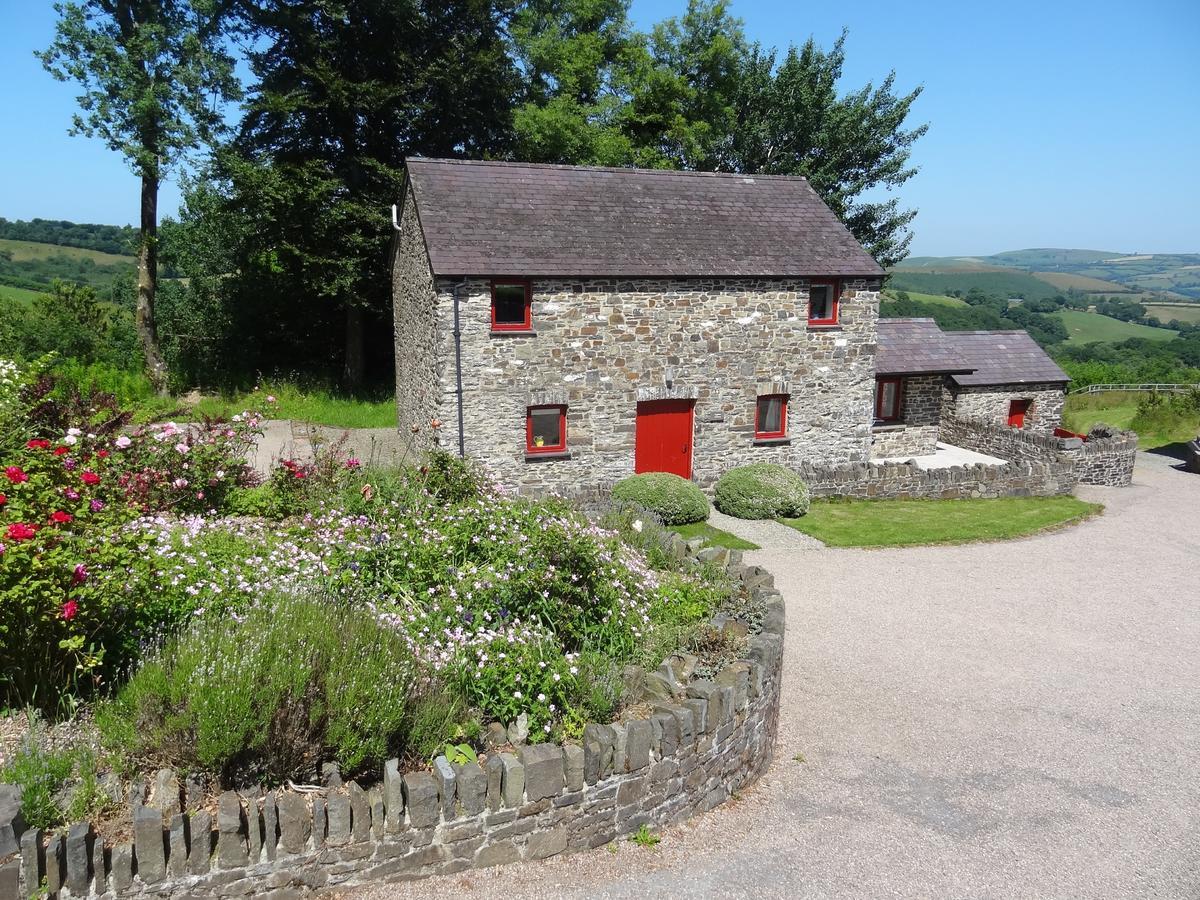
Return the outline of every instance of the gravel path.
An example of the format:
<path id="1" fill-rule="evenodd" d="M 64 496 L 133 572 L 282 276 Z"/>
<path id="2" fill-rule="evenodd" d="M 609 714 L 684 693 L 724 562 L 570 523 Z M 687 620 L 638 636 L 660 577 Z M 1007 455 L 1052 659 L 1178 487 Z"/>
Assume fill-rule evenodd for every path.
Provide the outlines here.
<path id="1" fill-rule="evenodd" d="M 710 512 L 707 523 L 758 545 L 764 550 L 814 550 L 823 549 L 825 545 L 819 540 L 773 520 L 748 520 L 735 518 L 721 513 L 714 508 Z"/>
<path id="2" fill-rule="evenodd" d="M 626 898 L 687 897 L 1016 897 L 1029 898 L 1200 897 L 1200 590 L 1200 477 L 1174 470 L 1169 459 L 1142 454 L 1133 488 L 1080 490 L 1082 495 L 1108 503 L 1108 513 L 1074 528 L 1014 542 L 896 550 L 828 550 L 799 557 L 789 549 L 765 549 L 746 556 L 773 569 L 789 606 L 782 718 L 775 763 L 761 781 L 737 801 L 665 833 L 657 850 L 628 844 L 553 860 L 370 889 L 368 897 Z"/>

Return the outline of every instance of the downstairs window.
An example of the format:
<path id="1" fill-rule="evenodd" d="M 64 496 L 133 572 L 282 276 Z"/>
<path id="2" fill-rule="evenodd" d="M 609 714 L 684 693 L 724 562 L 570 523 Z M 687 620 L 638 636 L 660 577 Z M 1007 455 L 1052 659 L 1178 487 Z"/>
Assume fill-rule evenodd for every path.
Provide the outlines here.
<path id="1" fill-rule="evenodd" d="M 526 453 L 532 455 L 547 453 L 562 453 L 566 448 L 566 414 L 567 408 L 564 404 L 528 407 L 526 425 L 527 438 Z"/>
<path id="2" fill-rule="evenodd" d="M 879 423 L 898 423 L 901 419 L 902 389 L 902 378 L 896 377 L 894 378 L 878 378 L 875 402 L 875 420 Z"/>
<path id="3" fill-rule="evenodd" d="M 766 395 L 758 397 L 756 406 L 755 439 L 776 439 L 785 437 L 787 430 L 787 413 L 788 395 L 784 394 Z"/>

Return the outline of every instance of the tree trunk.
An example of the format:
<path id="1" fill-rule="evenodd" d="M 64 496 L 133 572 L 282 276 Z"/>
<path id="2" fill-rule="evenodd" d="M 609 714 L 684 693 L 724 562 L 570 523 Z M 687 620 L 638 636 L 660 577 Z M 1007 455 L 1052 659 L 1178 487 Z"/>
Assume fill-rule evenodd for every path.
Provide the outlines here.
<path id="1" fill-rule="evenodd" d="M 346 306 L 345 350 L 343 380 L 346 389 L 355 389 L 362 386 L 365 372 L 364 347 L 364 316 L 362 306 L 351 303 Z"/>
<path id="2" fill-rule="evenodd" d="M 142 176 L 140 224 L 141 231 L 138 266 L 138 291 L 136 313 L 136 326 L 144 354 L 147 374 L 159 395 L 167 394 L 167 369 L 162 357 L 158 339 L 154 308 L 157 285 L 157 200 L 159 181 L 157 173 L 144 172 Z"/>

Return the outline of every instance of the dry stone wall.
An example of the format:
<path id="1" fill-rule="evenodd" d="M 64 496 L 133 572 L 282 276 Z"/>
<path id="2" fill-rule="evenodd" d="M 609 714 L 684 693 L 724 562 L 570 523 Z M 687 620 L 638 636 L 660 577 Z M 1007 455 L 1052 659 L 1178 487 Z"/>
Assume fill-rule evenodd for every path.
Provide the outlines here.
<path id="1" fill-rule="evenodd" d="M 1089 437 L 1088 441 L 1064 450 L 1064 454 L 1074 462 L 1080 483 L 1106 486 L 1125 486 L 1131 483 L 1135 464 L 1138 439 L 1135 432 L 1124 432 L 1110 438 L 1099 438 Z"/>
<path id="2" fill-rule="evenodd" d="M 432 410 L 423 405 L 414 384 L 427 376 L 402 375 L 397 393 L 402 429 L 435 416 L 441 423 L 440 444 L 454 450 L 458 444 L 453 305 L 457 294 L 461 333 L 464 439 L 467 454 L 485 461 L 506 482 L 527 493 L 570 490 L 580 483 L 616 480 L 633 473 L 637 402 L 658 399 L 694 400 L 693 468 L 696 481 L 710 485 L 728 468 L 758 460 L 797 465 L 804 461 L 845 462 L 869 458 L 879 280 L 844 281 L 838 326 L 809 327 L 807 279 L 532 279 L 532 333 L 491 333 L 489 280 L 436 280 L 434 297 L 426 306 L 436 314 L 436 347 L 429 347 L 423 318 L 398 311 L 405 299 L 397 294 L 397 332 L 411 319 L 420 323 L 419 338 L 398 340 L 397 371 L 427 363 L 413 361 L 414 351 L 434 360 Z M 556 458 L 525 458 L 525 408 L 540 404 L 567 405 L 567 454 Z M 755 442 L 755 398 L 776 392 L 789 394 L 788 436 L 784 441 Z M 421 278 L 427 266 L 415 245 L 396 255 L 417 258 L 397 263 L 398 283 L 409 267 Z"/>
<path id="3" fill-rule="evenodd" d="M 1070 493 L 1076 484 L 1074 465 L 1065 461 L 1043 462 L 1016 461 L 1001 466 L 981 464 L 926 470 L 909 463 L 860 463 L 837 466 L 804 466 L 798 470 L 814 497 L 843 497 L 855 499 L 990 499 L 1015 496 L 1053 496 Z"/>
<path id="4" fill-rule="evenodd" d="M 669 660 L 656 673 L 635 672 L 647 712 L 616 723 L 586 725 L 580 745 L 535 744 L 490 754 L 483 765 L 436 759 L 431 771 L 401 773 L 396 760 L 387 763 L 380 783 L 366 790 L 352 782 L 309 793 L 221 794 L 215 811 L 180 811 L 177 790 L 173 810 L 139 804 L 133 811 L 133 840 L 106 848 L 86 822 L 49 837 L 23 826 L 17 794 L 0 791 L 0 900 L 25 900 L 44 887 L 52 897 L 105 897 L 293 896 L 314 890 L 443 874 L 594 848 L 647 825 L 664 826 L 714 808 L 759 777 L 771 761 L 778 724 L 785 618 L 783 601 L 769 572 L 742 564 L 740 553 L 673 541 L 675 554 L 726 565 L 766 607 L 761 633 L 750 636 L 747 657 L 729 664 L 713 679 L 686 681 Z"/>
<path id="5" fill-rule="evenodd" d="M 1025 430 L 1050 434 L 1061 426 L 1065 397 L 1065 388 L 1062 384 L 1032 383 L 1021 385 L 947 387 L 943 395 L 944 417 L 984 421 L 1007 427 L 1010 405 L 1013 400 L 1031 400 L 1031 405 L 1025 416 Z"/>

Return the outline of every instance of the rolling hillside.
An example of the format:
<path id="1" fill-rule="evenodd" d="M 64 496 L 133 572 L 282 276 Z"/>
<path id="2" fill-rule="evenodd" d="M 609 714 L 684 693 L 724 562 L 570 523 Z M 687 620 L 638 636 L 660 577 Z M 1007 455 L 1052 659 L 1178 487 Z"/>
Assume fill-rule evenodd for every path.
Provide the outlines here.
<path id="1" fill-rule="evenodd" d="M 1046 289 L 1051 288 L 1053 293 L 1073 289 L 1090 293 L 1155 293 L 1167 300 L 1200 299 L 1200 254 L 1133 254 L 1111 251 L 1045 248 L 1014 251 L 979 257 L 911 257 L 892 270 L 894 287 L 939 293 L 976 287 L 994 293 L 1022 294 L 1031 299 L 1047 296 Z M 996 277 L 1006 275 L 1017 276 L 1018 280 Z"/>
<path id="2" fill-rule="evenodd" d="M 47 289 L 55 279 L 89 285 L 101 291 L 107 290 L 120 280 L 131 278 L 136 270 L 136 258 L 90 249 L 12 239 L 0 239 L 0 285 L 13 289 L 36 292 Z"/>
<path id="3" fill-rule="evenodd" d="M 88 260 L 99 266 L 133 266 L 137 259 L 132 256 L 115 254 L 94 250 L 74 247 L 20 240 L 0 239 L 0 252 L 6 251 L 14 262 L 21 262 L 59 257 L 72 260 Z"/>
<path id="4" fill-rule="evenodd" d="M 1177 332 L 1161 328 L 1156 328 L 1122 321 L 1094 313 L 1072 310 L 1063 310 L 1052 314 L 1061 319 L 1067 327 L 1070 343 L 1084 343 L 1100 341 L 1117 342 L 1132 338 L 1143 338 L 1155 341 L 1167 341 L 1177 336 Z"/>

